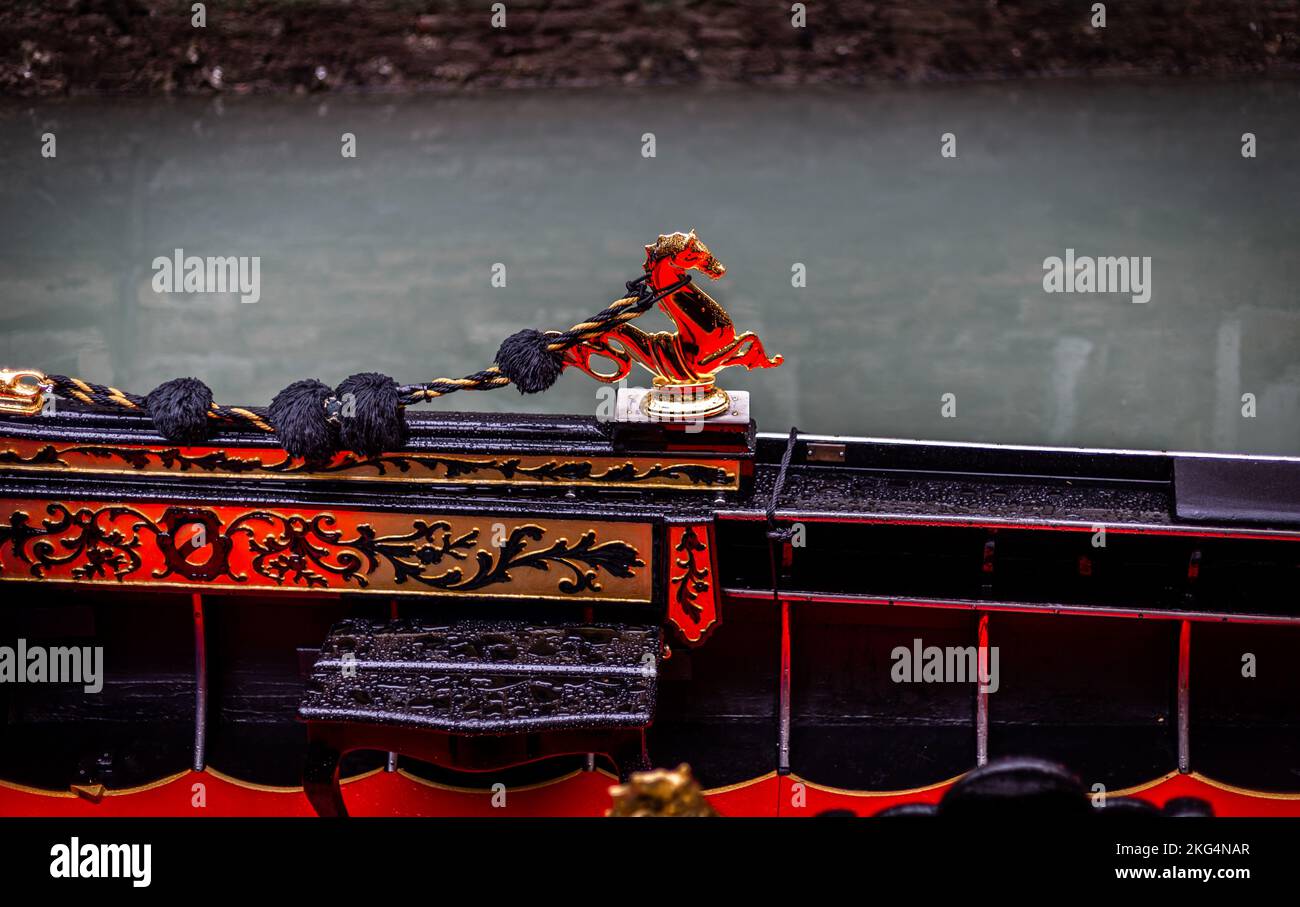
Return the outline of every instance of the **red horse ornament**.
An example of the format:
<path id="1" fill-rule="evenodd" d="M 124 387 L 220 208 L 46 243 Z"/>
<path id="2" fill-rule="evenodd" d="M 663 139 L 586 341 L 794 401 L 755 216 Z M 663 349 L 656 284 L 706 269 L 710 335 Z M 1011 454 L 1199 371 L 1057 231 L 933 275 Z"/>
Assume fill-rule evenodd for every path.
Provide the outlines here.
<path id="1" fill-rule="evenodd" d="M 626 378 L 634 362 L 652 373 L 653 389 L 642 404 L 653 418 L 676 420 L 706 418 L 725 412 L 731 404 L 726 392 L 715 385 L 716 374 L 727 367 L 770 368 L 781 365 L 783 356 L 768 357 L 758 336 L 751 332 L 737 333 L 730 317 L 723 307 L 695 284 L 689 282 L 656 303 L 674 323 L 677 331 L 647 332 L 627 323 L 568 349 L 564 361 L 602 382 L 613 383 Z M 727 271 L 694 232 L 660 235 L 656 243 L 647 246 L 644 266 L 652 292 L 659 293 L 679 283 L 687 271 L 696 270 L 716 281 Z M 610 360 L 616 365 L 612 372 L 598 372 L 589 361 L 594 355 Z"/>

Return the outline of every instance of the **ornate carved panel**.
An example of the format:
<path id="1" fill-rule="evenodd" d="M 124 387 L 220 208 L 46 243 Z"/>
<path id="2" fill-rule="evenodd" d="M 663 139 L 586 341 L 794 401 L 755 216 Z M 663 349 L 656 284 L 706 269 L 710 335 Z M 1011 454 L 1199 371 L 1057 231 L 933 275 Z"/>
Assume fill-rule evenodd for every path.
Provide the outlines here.
<path id="1" fill-rule="evenodd" d="M 448 624 L 410 618 L 387 624 L 353 618 L 336 625 L 322 645 L 298 714 L 306 720 L 395 724 L 461 733 L 500 733 L 600 727 L 645 727 L 653 717 L 661 632 L 659 626 L 592 624 L 535 625 L 525 621 L 460 620 Z"/>
<path id="2" fill-rule="evenodd" d="M 683 639 L 692 646 L 700 644 L 721 620 L 713 527 L 709 524 L 669 524 L 667 534 L 667 617 Z"/>
<path id="3" fill-rule="evenodd" d="M 177 447 L 164 445 L 92 444 L 8 438 L 0 440 L 0 469 L 67 473 L 122 474 L 162 474 L 205 477 L 261 477 L 416 482 L 440 484 L 511 484 L 525 486 L 583 486 L 653 488 L 710 491 L 738 489 L 740 473 L 740 461 L 669 455 L 658 457 L 597 457 L 501 454 L 385 453 L 371 458 L 343 451 L 326 462 L 313 462 L 290 456 L 279 448 Z"/>
<path id="4" fill-rule="evenodd" d="M 652 527 L 649 523 L 521 518 L 516 516 L 371 513 L 360 511 L 304 512 L 291 508 L 111 503 L 0 499 L 0 579 L 291 591 L 394 592 L 508 598 L 650 602 L 652 590 L 651 561 Z"/>

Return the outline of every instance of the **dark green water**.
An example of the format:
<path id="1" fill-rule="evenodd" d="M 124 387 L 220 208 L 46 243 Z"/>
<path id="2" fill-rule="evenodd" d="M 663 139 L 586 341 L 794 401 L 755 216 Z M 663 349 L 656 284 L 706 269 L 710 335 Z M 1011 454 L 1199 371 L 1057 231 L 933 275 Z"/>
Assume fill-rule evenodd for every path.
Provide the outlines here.
<path id="1" fill-rule="evenodd" d="M 1300 229 L 1300 83 L 1126 83 L 1080 82 L 871 90 L 509 94 L 474 97 L 227 99 L 216 101 L 86 101 L 1 107 L 0 363 L 79 375 L 144 393 L 170 376 L 202 376 L 225 403 L 263 403 L 292 379 L 314 375 L 333 384 L 355 370 L 383 370 L 404 382 L 466 374 L 490 363 L 500 339 L 521 327 L 563 328 L 603 307 L 638 270 L 642 245 L 663 231 L 694 226 L 730 271 L 710 292 L 787 363 L 776 371 L 724 374 L 724 387 L 749 390 L 761 429 L 1005 442 L 1300 454 Z M 181 246 L 187 254 L 261 256 L 261 301 L 248 306 L 231 295 L 159 295 L 151 289 L 152 260 Z M 1153 298 L 1142 306 L 1123 295 L 1046 294 L 1042 260 L 1070 248 L 1080 255 L 1151 256 Z M 572 372 L 548 395 L 461 394 L 441 402 L 444 408 L 593 412 L 597 385 Z M 1242 159 L 1241 133 L 1258 135 L 1258 158 Z M 942 133 L 957 135 L 957 158 L 939 156 Z M 40 157 L 41 134 L 57 135 L 57 158 Z M 341 133 L 356 134 L 358 157 L 340 155 Z M 807 265 L 807 288 L 791 287 L 793 263 Z M 641 157 L 642 133 L 655 133 L 657 157 Z M 495 262 L 506 265 L 507 287 L 490 286 Z M 941 416 L 943 394 L 956 394 L 956 418 Z M 1257 416 L 1243 419 L 1241 396 L 1254 394 Z M 665 328 L 657 312 L 641 323 Z"/>

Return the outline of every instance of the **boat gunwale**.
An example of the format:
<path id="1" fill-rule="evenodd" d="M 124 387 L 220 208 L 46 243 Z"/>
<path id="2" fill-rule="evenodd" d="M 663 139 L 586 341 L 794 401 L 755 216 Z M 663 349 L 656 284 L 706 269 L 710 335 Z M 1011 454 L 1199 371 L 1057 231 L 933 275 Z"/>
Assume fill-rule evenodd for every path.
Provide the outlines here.
<path id="1" fill-rule="evenodd" d="M 1151 457 L 1245 461 L 1286 462 L 1300 467 L 1300 456 L 1244 453 L 1231 453 L 1131 448 L 1073 447 L 945 440 L 935 440 L 845 435 L 831 435 L 799 432 L 796 439 L 801 442 L 884 446 L 890 447 L 957 448 L 979 451 L 1034 454 L 1095 455 L 1123 457 Z M 788 441 L 788 434 L 759 431 L 756 436 L 759 442 L 777 442 L 783 445 Z"/>

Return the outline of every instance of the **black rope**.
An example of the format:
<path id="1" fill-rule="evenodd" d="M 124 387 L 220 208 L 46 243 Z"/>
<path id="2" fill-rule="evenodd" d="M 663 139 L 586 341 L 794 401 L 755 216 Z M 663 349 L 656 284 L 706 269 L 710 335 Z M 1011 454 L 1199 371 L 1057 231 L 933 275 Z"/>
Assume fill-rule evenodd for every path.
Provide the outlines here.
<path id="1" fill-rule="evenodd" d="M 775 514 L 779 497 L 785 482 L 787 473 L 797 441 L 798 431 L 797 427 L 792 427 L 790 432 L 785 450 L 782 457 L 776 481 L 772 490 L 766 512 L 766 518 L 769 538 L 777 538 L 784 540 L 790 538 L 790 529 L 777 529 L 775 525 Z"/>
<path id="2" fill-rule="evenodd" d="M 85 404 L 128 409 L 145 409 L 145 398 L 139 395 L 129 393 L 110 386 L 101 385 L 61 375 L 49 375 L 48 380 L 54 393 L 67 399 L 72 399 Z"/>
<path id="3" fill-rule="evenodd" d="M 653 305 L 691 283 L 691 276 L 684 275 L 670 286 L 656 292 L 650 291 L 648 274 L 627 282 L 625 286 L 629 295 L 616 301 L 600 312 L 566 331 L 546 334 L 545 350 L 559 355 L 582 342 L 606 333 L 618 324 L 632 320 L 649 310 Z M 462 390 L 489 390 L 508 385 L 512 382 L 496 365 L 459 379 L 442 378 L 418 384 L 400 386 L 398 390 L 404 406 L 442 396 Z"/>
<path id="4" fill-rule="evenodd" d="M 309 444 L 304 431 L 313 432 L 318 440 L 328 434 L 327 424 L 338 426 L 342 395 L 313 380 L 292 384 L 271 407 L 231 407 L 212 402 L 210 391 L 195 379 L 179 379 L 163 384 L 147 397 L 64 375 L 52 375 L 47 378 L 52 393 L 84 404 L 150 415 L 166 438 L 191 441 L 201 435 L 206 422 L 249 428 L 271 433 L 290 425 L 294 436 L 285 446 L 292 451 L 312 447 L 319 456 L 327 451 L 319 444 Z M 652 292 L 648 273 L 625 283 L 627 294 L 592 317 L 564 331 L 543 333 L 530 331 L 520 333 L 534 335 L 540 344 L 529 349 L 545 378 L 539 382 L 524 382 L 519 371 L 504 370 L 500 350 L 497 364 L 458 379 L 440 378 L 425 383 L 399 386 L 383 374 L 353 375 L 339 387 L 364 389 L 370 425 L 363 438 L 352 439 L 366 448 L 403 435 L 401 408 L 461 390 L 490 390 L 511 384 L 510 371 L 526 393 L 545 388 L 563 369 L 562 355 L 573 346 L 602 335 L 648 311 L 656 303 L 692 283 L 688 274 L 660 291 Z M 273 423 L 281 397 L 285 402 L 280 414 L 291 411 L 292 418 Z M 294 391 L 293 400 L 284 395 Z"/>
<path id="5" fill-rule="evenodd" d="M 798 431 L 797 427 L 792 427 L 769 500 L 766 515 L 767 530 L 766 535 L 769 541 L 769 557 L 773 598 L 774 603 L 779 604 L 779 573 L 777 559 L 777 546 L 788 542 L 793 536 L 793 529 L 788 527 L 777 527 L 776 522 L 776 511 L 781 493 L 785 483 L 788 470 L 797 441 Z"/>
<path id="6" fill-rule="evenodd" d="M 592 336 L 605 332 L 609 323 L 620 320 L 624 322 L 649 310 L 654 304 L 681 289 L 691 282 L 690 275 L 685 275 L 673 284 L 657 292 L 651 292 L 648 284 L 649 274 L 624 284 L 629 296 L 615 302 L 583 324 L 557 334 L 550 345 L 553 350 L 562 351 Z M 637 300 L 628 306 L 625 300 Z"/>

